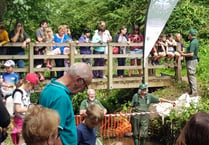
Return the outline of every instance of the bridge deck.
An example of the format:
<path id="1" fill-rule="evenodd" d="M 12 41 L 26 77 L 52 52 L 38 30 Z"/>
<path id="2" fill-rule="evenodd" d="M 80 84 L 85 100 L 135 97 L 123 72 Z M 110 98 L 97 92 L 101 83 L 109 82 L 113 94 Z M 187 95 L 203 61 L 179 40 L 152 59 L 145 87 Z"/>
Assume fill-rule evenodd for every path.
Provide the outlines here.
<path id="1" fill-rule="evenodd" d="M 94 70 L 106 70 L 107 79 L 99 78 L 93 79 L 92 84 L 88 87 L 96 89 L 112 89 L 133 88 L 137 88 L 143 79 L 146 84 L 147 82 L 149 87 L 161 87 L 170 85 L 171 80 L 171 76 L 159 76 L 155 73 L 157 69 L 168 68 L 168 65 L 149 65 L 147 57 L 147 62 L 145 65 L 144 74 L 142 78 L 134 74 L 132 77 L 124 76 L 123 78 L 119 78 L 115 76 L 118 69 L 129 70 L 129 69 L 136 70 L 140 69 L 142 70 L 143 66 L 132 66 L 128 63 L 124 66 L 117 66 L 117 58 L 126 58 L 126 60 L 130 60 L 130 58 L 136 58 L 142 59 L 144 55 L 134 54 L 115 54 L 117 55 L 111 53 L 107 54 L 93 55 L 85 55 L 75 54 L 74 51 L 75 47 L 79 49 L 80 46 L 91 46 L 92 49 L 95 46 L 108 46 L 108 52 L 112 52 L 113 46 L 122 46 L 126 45 L 127 47 L 134 46 L 142 46 L 142 43 L 123 44 L 117 43 L 98 44 L 86 43 L 79 43 L 79 44 L 71 42 L 72 43 L 64 43 L 60 44 L 56 43 L 48 44 L 50 43 L 30 43 L 26 51 L 26 55 L 1 55 L 0 60 L 11 59 L 15 60 L 17 59 L 21 59 L 25 60 L 26 64 L 25 68 L 15 68 L 15 72 L 26 72 L 26 73 L 30 72 L 63 71 L 68 68 L 62 67 L 53 67 L 51 70 L 45 67 L 41 68 L 35 68 L 34 64 L 34 60 L 39 59 L 69 59 L 71 64 L 76 62 L 81 61 L 81 58 L 91 58 L 93 61 L 93 58 L 107 58 L 107 66 L 96 66 L 98 67 L 92 66 L 91 69 Z M 35 47 L 39 47 L 42 46 L 69 46 L 70 50 L 71 51 L 69 55 L 33 55 L 33 51 Z M 178 67 L 174 70 L 176 75 L 176 79 L 179 80 L 181 79 L 181 68 L 180 66 L 181 64 L 179 59 L 178 63 Z M 21 43 L 9 43 L 4 46 L 8 47 L 21 46 Z M 47 83 L 50 80 L 46 80 L 43 84 Z M 0 69 L 0 72 L 4 72 L 4 69 Z"/>

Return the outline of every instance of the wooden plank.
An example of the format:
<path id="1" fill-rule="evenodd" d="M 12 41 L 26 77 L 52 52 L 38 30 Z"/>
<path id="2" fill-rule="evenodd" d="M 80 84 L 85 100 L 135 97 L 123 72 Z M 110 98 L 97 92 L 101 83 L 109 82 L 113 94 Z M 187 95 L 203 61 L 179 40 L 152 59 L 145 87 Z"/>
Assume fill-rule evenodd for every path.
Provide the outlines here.
<path id="1" fill-rule="evenodd" d="M 33 55 L 33 58 L 36 59 L 67 59 L 70 57 L 67 55 Z"/>
<path id="2" fill-rule="evenodd" d="M 143 83 L 148 84 L 148 79 L 149 73 L 148 75 L 149 71 L 148 73 L 148 66 L 147 68 L 148 64 L 148 58 L 146 58 L 146 63 L 144 67 L 144 70 L 143 74 L 144 78 L 142 82 Z M 144 63 L 144 62 L 143 61 L 143 63 Z"/>
<path id="3" fill-rule="evenodd" d="M 29 72 L 33 72 L 34 64 L 34 50 L 33 52 L 34 48 L 34 45 L 35 44 L 31 43 L 29 48 L 29 52 L 28 57 L 29 55 Z"/>
<path id="4" fill-rule="evenodd" d="M 108 61 L 109 59 L 108 66 L 108 89 L 113 89 L 114 88 L 113 81 L 113 64 L 112 51 L 113 47 L 109 45 L 108 46 L 108 53 L 109 51 L 108 56 Z"/>
<path id="5" fill-rule="evenodd" d="M 70 58 L 70 63 L 71 65 L 75 63 L 75 56 L 74 47 L 76 47 L 72 44 L 70 44 L 70 53 L 68 57 Z"/>
<path id="6" fill-rule="evenodd" d="M 14 68 L 14 72 L 28 72 L 29 67 L 24 67 L 26 68 Z M 5 69 L 0 69 L 1 74 L 2 72 L 6 72 Z"/>
<path id="7" fill-rule="evenodd" d="M 11 60 L 21 59 L 28 60 L 28 55 L 0 55 L 0 60 L 6 60 L 13 59 Z"/>
<path id="8" fill-rule="evenodd" d="M 102 58 L 106 59 L 109 57 L 105 54 L 96 54 L 86 55 L 82 55 L 79 54 L 75 55 L 75 58 Z"/>

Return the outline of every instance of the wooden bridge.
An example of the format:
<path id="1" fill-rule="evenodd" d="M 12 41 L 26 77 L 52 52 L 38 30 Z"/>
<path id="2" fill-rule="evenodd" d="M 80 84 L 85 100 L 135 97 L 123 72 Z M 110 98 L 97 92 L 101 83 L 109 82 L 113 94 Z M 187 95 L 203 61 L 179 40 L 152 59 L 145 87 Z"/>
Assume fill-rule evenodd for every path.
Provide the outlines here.
<path id="1" fill-rule="evenodd" d="M 36 68 L 34 66 L 34 60 L 39 59 L 69 59 L 70 64 L 81 61 L 82 58 L 103 58 L 107 59 L 107 66 L 91 66 L 91 70 L 105 70 L 106 72 L 107 79 L 101 78 L 94 78 L 91 85 L 88 87 L 96 89 L 110 89 L 133 88 L 137 88 L 143 79 L 145 83 L 147 83 L 149 87 L 162 87 L 170 85 L 172 76 L 166 76 L 156 75 L 156 69 L 167 68 L 169 67 L 166 65 L 151 65 L 147 60 L 143 74 L 143 76 L 133 75 L 130 78 L 127 74 L 122 78 L 117 77 L 117 69 L 130 70 L 128 69 L 136 70 L 140 69 L 142 70 L 143 66 L 132 66 L 128 63 L 126 63 L 126 66 L 117 66 L 117 58 L 126 58 L 127 61 L 133 58 L 140 58 L 143 60 L 143 56 L 138 54 L 112 54 L 113 46 L 142 46 L 142 44 L 140 43 L 123 44 L 117 43 L 109 43 L 105 44 L 97 43 L 79 43 L 71 42 L 69 43 L 31 43 L 27 46 L 25 55 L 1 55 L 0 58 L 1 61 L 10 59 L 14 60 L 21 59 L 25 60 L 26 64 L 24 68 L 15 68 L 15 72 L 32 72 L 61 71 L 66 70 L 66 67 L 53 67 L 52 69 L 46 68 L 48 67 Z M 44 47 L 49 46 L 47 47 L 58 46 L 66 46 L 70 48 L 70 55 L 34 55 L 33 51 L 35 47 Z M 107 54 L 99 54 L 85 55 L 75 54 L 73 51 L 81 46 L 91 46 L 92 48 L 95 46 L 108 46 L 108 52 L 111 52 Z M 178 66 L 175 70 L 175 76 L 177 80 L 181 80 L 181 74 L 180 59 L 178 62 Z M 7 43 L 4 47 L 22 46 L 22 43 Z M 1 68 L 0 72 L 4 72 L 5 70 Z"/>

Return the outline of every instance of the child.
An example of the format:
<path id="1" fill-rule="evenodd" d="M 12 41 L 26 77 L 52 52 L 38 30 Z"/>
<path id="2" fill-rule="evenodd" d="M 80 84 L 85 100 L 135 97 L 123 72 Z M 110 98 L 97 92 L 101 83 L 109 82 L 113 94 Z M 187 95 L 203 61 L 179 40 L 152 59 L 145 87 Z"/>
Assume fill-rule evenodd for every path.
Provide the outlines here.
<path id="1" fill-rule="evenodd" d="M 169 34 L 168 35 L 167 43 L 168 45 L 167 54 L 169 61 L 169 62 L 168 66 L 171 67 L 171 60 L 174 58 L 175 54 L 176 41 L 173 39 L 173 34 L 171 33 Z"/>
<path id="2" fill-rule="evenodd" d="M 19 78 L 18 74 L 14 72 L 15 62 L 12 60 L 7 60 L 4 65 L 6 72 L 2 74 L 1 87 L 1 91 L 3 95 L 3 96 L 5 99 L 10 96 L 11 96 L 13 92 L 16 87 L 16 85 L 18 82 Z"/>
<path id="3" fill-rule="evenodd" d="M 46 28 L 45 35 L 47 44 L 48 43 L 52 43 L 54 38 L 53 36 L 53 32 L 51 28 L 47 27 L 49 28 Z M 48 46 L 47 48 L 46 46 L 46 55 L 52 55 L 52 48 L 53 50 L 52 46 Z M 50 70 L 52 67 L 52 59 L 47 59 L 47 63 L 46 61 L 47 65 L 47 66 Z"/>
<path id="4" fill-rule="evenodd" d="M 39 81 L 38 75 L 34 73 L 30 73 L 28 74 L 27 74 L 21 85 L 18 89 L 15 89 L 13 93 L 14 109 L 14 127 L 11 133 L 11 137 L 14 144 L 17 145 L 18 143 L 20 144 L 24 142 L 21 132 L 22 132 L 22 126 L 25 115 L 30 105 L 31 105 L 30 100 L 30 91 L 33 90 L 35 85 L 38 85 Z"/>
<path id="5" fill-rule="evenodd" d="M 84 34 L 79 38 L 79 43 L 90 43 L 90 38 L 89 38 L 91 34 L 91 30 L 89 28 L 85 28 L 84 30 Z M 81 46 L 80 49 L 80 54 L 85 54 L 89 55 L 93 52 L 91 52 L 91 47 L 89 46 Z M 84 62 L 88 64 L 90 67 L 91 65 L 91 59 L 89 58 L 82 58 L 82 62 Z"/>
<path id="6" fill-rule="evenodd" d="M 87 109 L 86 113 L 87 115 L 84 120 L 77 128 L 77 144 L 80 145 L 86 144 L 91 145 L 95 145 L 96 143 L 96 131 L 95 127 L 102 121 L 104 117 L 104 113 L 102 108 L 99 105 L 95 104 L 91 104 Z"/>
<path id="7" fill-rule="evenodd" d="M 162 56 L 166 56 L 167 55 L 168 45 L 166 39 L 166 34 L 161 34 L 159 42 L 159 47 L 158 48 L 160 54 L 160 51 Z M 167 58 L 165 58 L 165 63 L 167 63 Z"/>

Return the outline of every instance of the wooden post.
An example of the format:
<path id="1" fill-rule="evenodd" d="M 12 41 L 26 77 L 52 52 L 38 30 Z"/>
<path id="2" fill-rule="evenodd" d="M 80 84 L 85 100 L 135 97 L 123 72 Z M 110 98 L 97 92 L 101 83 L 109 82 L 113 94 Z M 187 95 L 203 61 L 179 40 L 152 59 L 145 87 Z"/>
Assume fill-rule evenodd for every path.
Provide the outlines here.
<path id="1" fill-rule="evenodd" d="M 177 67 L 173 67 L 175 68 L 175 76 L 177 81 L 181 81 L 181 68 L 182 70 L 181 66 L 182 68 L 181 63 L 181 55 L 178 59 L 178 63 Z M 180 43 L 177 43 L 177 51 L 181 51 L 181 47 Z"/>
<path id="2" fill-rule="evenodd" d="M 35 71 L 33 71 L 34 65 L 34 50 L 33 52 L 34 48 L 34 43 L 31 42 L 29 45 L 29 51 L 28 55 L 29 59 L 29 68 L 28 72 L 31 73 Z"/>
<path id="3" fill-rule="evenodd" d="M 70 62 L 70 66 L 71 65 L 75 63 L 75 54 L 74 50 L 75 48 L 75 44 L 73 43 L 69 43 L 70 51 L 70 56 L 69 54 L 70 59 L 69 57 Z"/>
<path id="4" fill-rule="evenodd" d="M 143 80 L 145 81 L 142 83 L 148 84 L 148 72 L 149 74 L 148 69 L 148 58 L 147 56 L 146 61 L 144 68 L 144 75 L 143 73 L 144 77 Z M 143 63 L 144 63 L 144 62 L 143 61 Z"/>
<path id="5" fill-rule="evenodd" d="M 113 89 L 114 88 L 113 83 L 113 59 L 112 55 L 114 55 L 112 53 L 113 47 L 109 42 L 108 44 L 108 87 L 109 89 Z"/>

